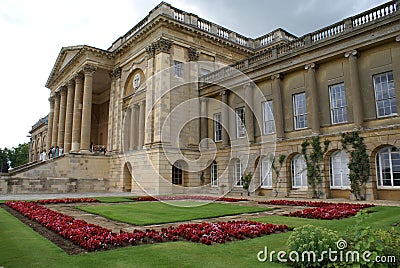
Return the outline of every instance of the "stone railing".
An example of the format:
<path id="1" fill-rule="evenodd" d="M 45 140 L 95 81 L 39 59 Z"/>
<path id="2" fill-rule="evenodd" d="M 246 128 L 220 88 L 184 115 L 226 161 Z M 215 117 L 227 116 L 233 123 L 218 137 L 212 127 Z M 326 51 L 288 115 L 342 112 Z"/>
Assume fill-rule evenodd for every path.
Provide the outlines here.
<path id="1" fill-rule="evenodd" d="M 332 39 L 341 35 L 358 29 L 367 26 L 371 23 L 398 14 L 399 12 L 400 0 L 391 1 L 357 15 L 318 30 L 275 47 L 267 48 L 262 52 L 244 60 L 235 63 L 204 76 L 200 77 L 200 86 L 208 83 L 212 83 L 225 78 L 236 71 L 228 69 L 232 68 L 239 70 L 237 71 L 242 71 L 257 64 L 276 59 L 290 53 L 296 52 L 306 47 L 312 47 L 312 46 Z M 256 44 L 260 47 L 267 45 L 273 42 L 273 33 L 271 33 L 258 38 Z"/>
<path id="2" fill-rule="evenodd" d="M 123 36 L 117 39 L 108 50 L 110 51 L 114 51 L 120 47 L 133 36 L 139 32 L 143 28 L 151 21 L 158 16 L 161 15 L 168 17 L 174 20 L 197 28 L 203 31 L 252 50 L 267 46 L 268 44 L 282 40 L 287 41 L 291 41 L 297 37 L 281 29 L 278 29 L 256 39 L 249 38 L 227 29 L 219 25 L 198 17 L 197 15 L 180 10 L 164 2 L 163 2 L 155 8 L 141 21 L 130 30 Z"/>

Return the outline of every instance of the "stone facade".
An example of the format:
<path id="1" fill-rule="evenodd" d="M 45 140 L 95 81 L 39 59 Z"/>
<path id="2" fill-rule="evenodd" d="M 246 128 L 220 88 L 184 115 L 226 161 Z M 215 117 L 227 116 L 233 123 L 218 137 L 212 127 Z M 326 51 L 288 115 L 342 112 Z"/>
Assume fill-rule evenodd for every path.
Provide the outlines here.
<path id="1" fill-rule="evenodd" d="M 33 162 L 42 160 L 40 154 L 44 151 L 46 150 L 47 132 L 48 120 L 48 116 L 46 116 L 37 121 L 38 122 L 33 125 L 31 131 L 29 132 L 31 136 L 30 139 L 29 160 L 29 162 Z"/>
<path id="2" fill-rule="evenodd" d="M 46 84 L 50 91 L 50 110 L 48 118 L 47 150 L 52 146 L 63 147 L 66 155 L 47 162 L 27 166 L 25 171 L 17 170 L 2 182 L 8 181 L 7 191 L 19 192 L 30 191 L 72 191 L 99 190 L 157 194 L 174 193 L 245 193 L 242 187 L 242 175 L 251 173 L 253 177 L 250 187 L 250 193 L 269 197 L 310 196 L 298 155 L 301 151 L 300 145 L 304 139 L 317 136 L 331 141 L 324 163 L 324 180 L 321 186 L 323 198 L 339 197 L 351 198 L 350 190 L 345 181 L 344 165 L 333 156 L 341 150 L 340 133 L 356 130 L 364 137 L 371 162 L 371 178 L 367 185 L 367 199 L 400 199 L 400 169 L 392 159 L 398 157 L 400 120 L 397 112 L 400 108 L 400 25 L 399 1 L 393 1 L 298 38 L 280 28 L 256 39 L 245 37 L 193 14 L 179 10 L 163 2 L 151 11 L 148 16 L 105 50 L 87 46 L 63 47 Z M 266 157 L 285 155 L 279 178 L 266 172 Z M 384 174 L 376 161 L 388 155 L 392 171 Z M 88 188 L 86 181 L 91 179 L 95 188 Z M 75 161 L 80 163 L 79 169 L 72 165 Z M 338 167 L 333 164 L 340 165 L 340 172 L 332 172 Z M 339 175 L 339 185 L 334 185 Z"/>

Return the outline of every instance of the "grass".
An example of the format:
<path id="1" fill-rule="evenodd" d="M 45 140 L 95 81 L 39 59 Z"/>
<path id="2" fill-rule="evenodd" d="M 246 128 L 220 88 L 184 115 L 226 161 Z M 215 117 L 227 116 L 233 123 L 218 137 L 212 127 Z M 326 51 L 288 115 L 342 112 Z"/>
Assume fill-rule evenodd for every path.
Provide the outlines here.
<path id="1" fill-rule="evenodd" d="M 122 197 L 124 196 L 118 197 L 112 197 L 105 196 L 107 197 L 93 197 L 102 203 L 112 203 L 129 202 L 134 202 L 134 200 L 128 198 L 132 198 L 135 196 L 130 196 Z"/>
<path id="2" fill-rule="evenodd" d="M 265 208 L 215 203 L 180 201 L 168 202 L 175 205 L 171 205 L 161 202 L 137 202 L 130 204 L 108 205 L 99 205 L 81 206 L 77 208 L 90 213 L 100 215 L 110 219 L 137 225 L 144 225 L 165 223 L 208 218 L 246 213 L 252 213 L 270 210 L 269 208 Z"/>
<path id="3" fill-rule="evenodd" d="M 63 251 L 9 214 L 4 210 L 0 208 L 0 266 L 9 267 L 130 267 L 210 267 L 289 267 L 278 263 L 259 263 L 255 255 L 267 245 L 269 250 L 277 251 L 285 249 L 285 245 L 290 233 L 276 234 L 259 238 L 229 243 L 220 245 L 206 246 L 201 244 L 188 242 L 171 242 L 122 248 L 114 250 L 69 256 Z M 301 226 L 308 223 L 333 229 L 342 232 L 356 225 L 356 218 L 329 221 L 294 218 L 278 216 L 270 216 L 257 219 L 260 221 L 279 224 L 286 224 L 293 227 Z M 365 223 L 377 228 L 390 228 L 391 224 L 400 221 L 400 207 L 378 207 L 369 209 L 373 211 Z"/>

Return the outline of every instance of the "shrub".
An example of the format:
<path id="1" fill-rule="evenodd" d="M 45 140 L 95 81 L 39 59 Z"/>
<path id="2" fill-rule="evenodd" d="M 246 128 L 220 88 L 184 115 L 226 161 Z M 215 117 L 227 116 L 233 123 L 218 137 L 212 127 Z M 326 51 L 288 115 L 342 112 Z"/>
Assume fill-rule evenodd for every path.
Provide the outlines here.
<path id="1" fill-rule="evenodd" d="M 289 236 L 288 242 L 289 252 L 298 252 L 298 259 L 295 263 L 293 263 L 295 267 L 323 267 L 328 265 L 329 260 L 326 255 L 322 261 L 319 260 L 323 251 L 329 251 L 329 249 L 335 250 L 337 248 L 336 244 L 340 239 L 339 235 L 335 231 L 328 229 L 316 226 L 310 225 L 306 225 L 294 229 L 293 233 Z M 315 252 L 315 258 L 311 255 L 307 255 L 307 252 Z M 293 254 L 289 253 L 289 258 Z M 294 254 L 293 258 L 297 258 Z"/>

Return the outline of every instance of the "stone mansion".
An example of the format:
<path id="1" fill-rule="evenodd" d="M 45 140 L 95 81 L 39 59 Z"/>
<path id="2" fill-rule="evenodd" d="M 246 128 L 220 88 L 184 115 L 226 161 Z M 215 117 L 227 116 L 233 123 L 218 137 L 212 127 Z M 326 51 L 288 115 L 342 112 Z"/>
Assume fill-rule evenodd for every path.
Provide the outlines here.
<path id="1" fill-rule="evenodd" d="M 31 133 L 30 163 L 0 176 L 0 193 L 127 191 L 137 194 L 161 194 L 180 193 L 203 194 L 248 194 L 243 188 L 243 180 L 246 175 L 251 175 L 250 194 L 268 197 L 310 197 L 305 159 L 301 153 L 301 144 L 305 139 L 318 136 L 330 142 L 322 162 L 323 180 L 320 185 L 322 198 L 351 198 L 348 162 L 351 154 L 341 146 L 341 133 L 357 131 L 364 140 L 370 161 L 370 177 L 366 185 L 366 198 L 370 200 L 379 199 L 400 200 L 400 2 L 395 0 L 299 37 L 280 28 L 255 39 L 247 37 L 163 2 L 150 11 L 148 15 L 107 49 L 101 49 L 85 45 L 62 47 L 46 84 L 49 91 L 49 115 L 33 126 Z M 63 154 L 45 161 L 39 161 L 39 155 L 52 147 L 63 148 Z M 271 167 L 274 156 L 283 156 L 282 167 L 278 177 Z"/>

